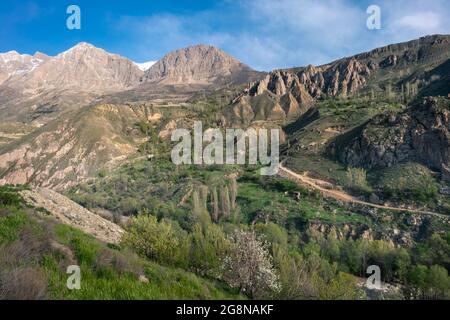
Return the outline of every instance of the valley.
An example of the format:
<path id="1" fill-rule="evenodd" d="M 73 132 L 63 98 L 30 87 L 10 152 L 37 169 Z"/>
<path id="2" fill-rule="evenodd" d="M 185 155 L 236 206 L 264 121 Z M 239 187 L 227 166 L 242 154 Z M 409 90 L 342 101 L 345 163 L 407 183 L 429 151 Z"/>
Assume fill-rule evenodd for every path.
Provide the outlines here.
<path id="1" fill-rule="evenodd" d="M 444 299 L 450 298 L 450 162 L 450 89 L 447 70 L 450 59 L 450 35 L 435 35 L 380 48 L 319 66 L 310 66 L 259 72 L 213 46 L 197 45 L 171 52 L 144 70 L 128 59 L 83 42 L 55 57 L 41 56 L 23 58 L 25 65 L 8 64 L 4 54 L 0 60 L 0 267 L 19 273 L 23 248 L 31 245 L 31 260 L 24 260 L 27 269 L 37 280 L 29 298 L 120 299 Z M 278 175 L 260 175 L 264 163 L 236 163 L 173 162 L 172 153 L 177 143 L 171 138 L 176 129 L 192 130 L 197 122 L 225 137 L 227 128 L 258 131 L 275 130 L 280 136 Z M 64 267 L 68 262 L 81 265 L 89 284 L 76 293 L 63 287 Z M 399 289 L 373 292 L 360 284 L 372 264 L 380 267 L 382 281 Z M 20 296 L 24 292 L 4 290 L 6 298 Z M 0 290 L 6 281 L 8 274 L 0 272 Z M 238 140 L 227 143 L 236 147 Z M 241 156 L 250 157 L 248 149 Z"/>

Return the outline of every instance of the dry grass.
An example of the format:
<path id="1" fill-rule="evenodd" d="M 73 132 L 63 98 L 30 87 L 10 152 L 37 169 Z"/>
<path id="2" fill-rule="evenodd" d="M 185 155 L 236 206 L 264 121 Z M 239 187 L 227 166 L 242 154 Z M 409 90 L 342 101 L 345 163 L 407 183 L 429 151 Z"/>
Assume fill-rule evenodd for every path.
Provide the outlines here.
<path id="1" fill-rule="evenodd" d="M 138 275 L 143 274 L 143 270 L 142 266 L 136 263 L 137 259 L 135 255 L 130 252 L 119 253 L 110 249 L 103 249 L 98 255 L 95 261 L 95 269 L 108 268 L 112 268 L 120 274 L 127 273 L 132 273 Z"/>

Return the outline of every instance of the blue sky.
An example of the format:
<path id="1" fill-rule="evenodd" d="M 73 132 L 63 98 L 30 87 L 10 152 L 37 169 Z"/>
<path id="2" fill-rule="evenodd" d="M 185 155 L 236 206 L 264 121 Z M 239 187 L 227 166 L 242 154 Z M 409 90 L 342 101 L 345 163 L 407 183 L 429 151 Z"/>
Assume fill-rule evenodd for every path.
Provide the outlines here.
<path id="1" fill-rule="evenodd" d="M 199 43 L 215 45 L 256 69 L 263 70 L 312 64 L 320 64 L 387 44 L 413 39 L 423 35 L 438 33 L 450 34 L 450 7 L 447 0 L 287 0 L 91 0 L 6 0 L 0 2 L 0 52 L 15 50 L 21 53 L 33 53 L 38 50 L 50 55 L 55 55 L 82 41 L 89 42 L 108 51 L 120 54 L 138 62 L 157 60 L 169 51 Z M 72 4 L 80 5 L 81 10 L 82 30 L 67 30 L 66 25 L 66 8 Z M 382 30 L 370 30 L 366 27 L 367 7 L 373 3 L 381 8 Z"/>

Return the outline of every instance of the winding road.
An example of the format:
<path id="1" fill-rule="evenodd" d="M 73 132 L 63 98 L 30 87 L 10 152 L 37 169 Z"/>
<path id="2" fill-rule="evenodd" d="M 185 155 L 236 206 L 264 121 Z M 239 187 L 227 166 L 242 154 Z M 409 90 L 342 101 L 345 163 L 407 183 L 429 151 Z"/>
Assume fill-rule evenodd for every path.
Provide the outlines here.
<path id="1" fill-rule="evenodd" d="M 278 175 L 281 177 L 289 179 L 301 184 L 308 186 L 312 188 L 321 192 L 324 196 L 345 202 L 354 203 L 376 208 L 383 209 L 400 212 L 406 212 L 418 214 L 428 215 L 448 220 L 450 216 L 429 211 L 422 210 L 388 206 L 375 204 L 374 203 L 366 202 L 354 197 L 343 191 L 333 189 L 329 189 L 319 185 L 319 183 L 323 181 L 309 177 L 305 174 L 300 174 L 293 171 L 287 168 L 283 165 L 284 161 L 283 160 L 279 166 Z"/>

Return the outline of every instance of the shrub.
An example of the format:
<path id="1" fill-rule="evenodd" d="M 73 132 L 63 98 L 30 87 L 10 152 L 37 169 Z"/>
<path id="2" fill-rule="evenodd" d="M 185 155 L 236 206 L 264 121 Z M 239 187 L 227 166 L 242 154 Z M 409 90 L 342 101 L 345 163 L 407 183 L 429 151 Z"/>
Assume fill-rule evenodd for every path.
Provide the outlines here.
<path id="1" fill-rule="evenodd" d="M 143 267 L 137 261 L 137 257 L 134 257 L 131 252 L 127 252 L 123 253 L 119 252 L 106 248 L 99 252 L 94 263 L 95 269 L 100 270 L 106 268 L 111 268 L 115 271 L 120 274 L 127 273 L 131 273 L 137 275 L 143 274 Z"/>
<path id="2" fill-rule="evenodd" d="M 47 280 L 44 274 L 40 269 L 28 267 L 16 267 L 12 269 L 8 269 L 0 268 L 0 300 L 41 300 L 46 298 L 47 284 Z"/>
<path id="3" fill-rule="evenodd" d="M 7 186 L 4 186 L 0 187 L 0 205 L 7 206 L 15 206 L 19 205 L 22 201 L 22 200 L 20 196 L 17 192 L 16 193 L 14 188 Z"/>
<path id="4" fill-rule="evenodd" d="M 288 299 L 290 300 L 295 299 L 307 299 L 315 296 L 316 294 L 312 281 L 312 273 L 306 262 L 300 254 L 296 253 L 290 254 L 282 247 L 278 245 L 274 245 L 273 251 L 274 259 L 274 263 L 278 271 L 281 285 L 281 290 L 275 298 Z"/>
<path id="5" fill-rule="evenodd" d="M 356 191 L 368 193 L 372 192 L 372 188 L 369 185 L 367 181 L 367 173 L 365 169 L 361 168 L 355 168 L 349 167 L 346 174 L 347 178 L 347 187 Z"/>
<path id="6" fill-rule="evenodd" d="M 222 261 L 230 246 L 230 242 L 220 227 L 214 224 L 202 225 L 198 224 L 194 226 L 192 234 L 190 236 L 189 264 L 191 269 L 198 274 L 205 275 L 216 278 L 220 278 L 221 266 Z"/>
<path id="7" fill-rule="evenodd" d="M 438 186 L 429 169 L 422 165 L 415 163 L 405 163 L 392 167 L 384 172 L 379 184 L 389 196 L 402 200 L 403 199 L 412 199 L 422 201 L 426 201 L 435 198 L 438 192 Z"/>
<path id="8" fill-rule="evenodd" d="M 143 205 L 141 201 L 135 198 L 131 197 L 127 197 L 127 198 L 122 199 L 119 204 L 119 209 L 122 214 L 127 215 L 134 215 L 136 214 L 142 209 Z"/>
<path id="9" fill-rule="evenodd" d="M 183 256 L 187 250 L 186 247 L 186 239 L 181 230 L 175 230 L 173 224 L 165 220 L 158 222 L 156 217 L 149 215 L 141 214 L 141 215 L 131 218 L 129 226 L 122 240 L 124 245 L 133 249 L 140 255 L 146 257 L 151 260 L 166 264 L 179 264 L 183 263 Z"/>
<path id="10" fill-rule="evenodd" d="M 286 230 L 282 228 L 278 225 L 274 223 L 270 222 L 266 224 L 259 223 L 255 225 L 255 230 L 256 230 L 258 234 L 264 235 L 265 239 L 272 244 L 278 244 L 282 246 L 283 247 L 287 247 L 288 240 L 288 236 Z"/>

